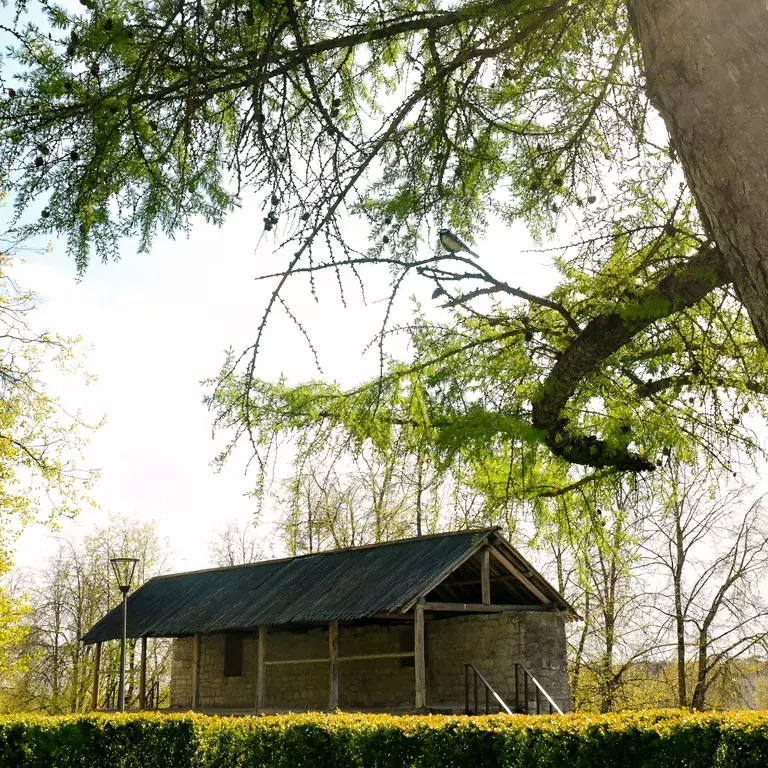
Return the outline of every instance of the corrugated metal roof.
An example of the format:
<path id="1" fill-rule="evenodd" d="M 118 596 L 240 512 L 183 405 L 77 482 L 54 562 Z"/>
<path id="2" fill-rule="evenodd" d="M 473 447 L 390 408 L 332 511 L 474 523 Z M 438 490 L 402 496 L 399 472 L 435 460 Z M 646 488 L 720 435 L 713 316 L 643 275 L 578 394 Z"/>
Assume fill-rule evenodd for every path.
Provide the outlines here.
<path id="1" fill-rule="evenodd" d="M 493 528 L 401 540 L 372 546 L 339 550 L 238 566 L 154 577 L 128 597 L 128 637 L 171 637 L 200 633 L 253 629 L 261 625 L 271 626 L 365 619 L 402 610 L 469 558 L 489 536 L 502 540 Z M 118 606 L 93 626 L 82 640 L 88 643 L 120 638 L 122 609 Z M 550 586 L 554 594 L 553 601 L 568 606 Z"/>

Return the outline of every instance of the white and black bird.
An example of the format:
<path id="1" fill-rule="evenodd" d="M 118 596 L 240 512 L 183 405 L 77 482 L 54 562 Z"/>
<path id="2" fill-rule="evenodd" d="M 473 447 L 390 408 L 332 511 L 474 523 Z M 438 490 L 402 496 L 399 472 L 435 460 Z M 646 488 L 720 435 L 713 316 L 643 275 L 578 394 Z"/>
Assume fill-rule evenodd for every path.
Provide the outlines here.
<path id="1" fill-rule="evenodd" d="M 463 251 L 475 257 L 479 258 L 478 254 L 473 251 L 456 235 L 448 229 L 441 229 L 439 232 L 439 238 L 442 246 L 451 253 L 455 254 Z"/>

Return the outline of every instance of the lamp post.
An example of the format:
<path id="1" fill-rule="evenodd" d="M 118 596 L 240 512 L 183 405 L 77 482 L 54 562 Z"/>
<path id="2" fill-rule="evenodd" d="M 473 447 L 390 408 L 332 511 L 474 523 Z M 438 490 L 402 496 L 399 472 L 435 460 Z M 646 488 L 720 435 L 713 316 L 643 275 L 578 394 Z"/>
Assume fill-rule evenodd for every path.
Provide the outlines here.
<path id="1" fill-rule="evenodd" d="M 118 707 L 121 712 L 125 712 L 125 665 L 127 634 L 127 599 L 138 558 L 124 557 L 111 558 L 111 563 L 116 576 L 118 585 L 123 597 L 123 613 L 119 679 L 119 690 Z"/>

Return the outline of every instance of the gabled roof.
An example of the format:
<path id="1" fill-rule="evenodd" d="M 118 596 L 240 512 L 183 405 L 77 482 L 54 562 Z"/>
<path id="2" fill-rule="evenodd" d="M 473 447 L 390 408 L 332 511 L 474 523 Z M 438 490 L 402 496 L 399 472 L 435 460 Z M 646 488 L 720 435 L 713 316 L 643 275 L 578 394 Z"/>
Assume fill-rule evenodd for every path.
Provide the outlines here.
<path id="1" fill-rule="evenodd" d="M 254 629 L 261 625 L 275 626 L 372 619 L 381 614 L 406 613 L 418 599 L 434 589 L 489 543 L 513 562 L 528 587 L 513 576 L 503 577 L 515 580 L 514 602 L 539 607 L 546 602 L 575 618 L 573 609 L 546 580 L 499 535 L 497 528 L 434 535 L 244 565 L 168 575 L 152 578 L 128 597 L 128 637 L 178 637 L 192 634 Z M 122 608 L 118 606 L 94 625 L 82 639 L 88 644 L 121 637 Z"/>

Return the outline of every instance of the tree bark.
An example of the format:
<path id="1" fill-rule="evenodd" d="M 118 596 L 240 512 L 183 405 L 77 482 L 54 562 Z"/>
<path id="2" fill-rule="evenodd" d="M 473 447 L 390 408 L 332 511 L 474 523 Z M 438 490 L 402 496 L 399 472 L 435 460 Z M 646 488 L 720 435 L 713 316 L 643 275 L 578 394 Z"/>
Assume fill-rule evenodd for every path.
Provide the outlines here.
<path id="1" fill-rule="evenodd" d="M 673 146 L 679 157 L 706 228 L 718 246 L 762 345 L 768 349 L 768 150 L 768 6 L 764 0 L 629 0 L 630 17 L 643 54 L 649 97 L 665 121 Z"/>
<path id="2" fill-rule="evenodd" d="M 573 664 L 572 682 L 573 704 L 575 710 L 579 710 L 582 704 L 581 699 L 580 685 L 584 654 L 587 638 L 591 629 L 590 602 L 590 594 L 588 589 L 585 593 L 585 604 L 583 620 L 583 625 Z"/>
<path id="3" fill-rule="evenodd" d="M 600 698 L 600 712 L 604 714 L 610 712 L 614 708 L 615 688 L 613 674 L 613 663 L 615 632 L 615 619 L 610 608 L 604 608 L 605 636 L 605 649 L 602 666 L 603 679 L 600 686 L 601 691 Z"/>
<path id="4" fill-rule="evenodd" d="M 704 247 L 686 263 L 666 274 L 658 283 L 639 292 L 634 299 L 614 311 L 592 319 L 563 352 L 551 370 L 533 399 L 532 424 L 543 433 L 545 443 L 554 454 L 572 463 L 597 467 L 614 467 L 621 470 L 640 471 L 653 469 L 656 465 L 650 460 L 590 435 L 579 434 L 570 428 L 563 414 L 569 401 L 588 376 L 635 336 L 660 319 L 694 306 L 713 290 L 730 282 L 730 278 L 717 249 Z"/>
<path id="5" fill-rule="evenodd" d="M 674 574 L 674 593 L 677 654 L 678 700 L 678 707 L 683 708 L 687 707 L 686 651 L 685 636 L 685 626 L 686 618 L 682 606 L 682 568 L 679 559 Z M 681 554 L 681 548 L 678 543 L 678 558 Z"/>
<path id="6" fill-rule="evenodd" d="M 705 629 L 700 633 L 698 645 L 697 672 L 697 677 L 691 701 L 691 705 L 694 710 L 704 711 L 706 702 L 708 650 L 708 637 Z"/>

